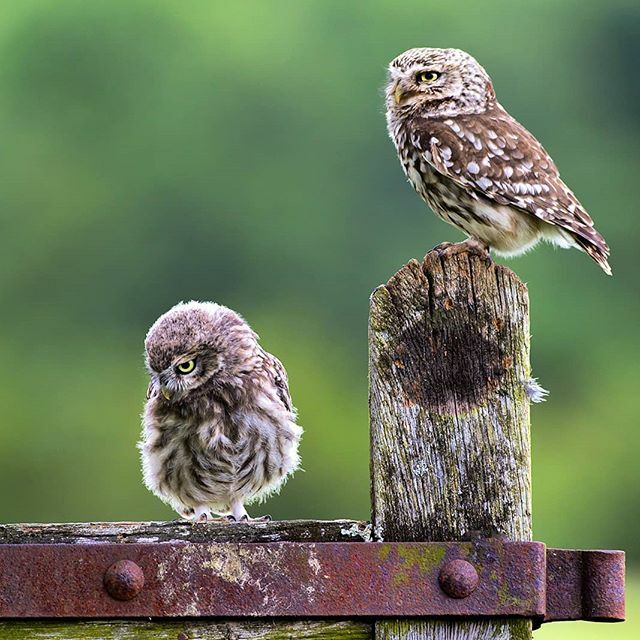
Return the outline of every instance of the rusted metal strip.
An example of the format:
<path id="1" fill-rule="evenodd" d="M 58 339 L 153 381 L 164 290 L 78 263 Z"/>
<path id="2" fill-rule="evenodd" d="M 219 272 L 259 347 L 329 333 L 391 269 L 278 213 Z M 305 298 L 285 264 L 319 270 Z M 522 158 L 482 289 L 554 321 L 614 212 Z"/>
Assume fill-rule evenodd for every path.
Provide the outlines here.
<path id="1" fill-rule="evenodd" d="M 244 617 L 248 616 L 355 617 L 449 615 L 467 616 L 514 615 L 531 617 L 545 615 L 544 545 L 495 541 L 472 543 L 398 544 L 374 543 L 175 544 L 89 545 L 4 545 L 0 550 L 0 617 L 76 617 L 85 618 L 207 616 Z M 469 562 L 478 575 L 477 587 L 466 598 L 450 597 L 440 586 L 439 577 L 442 567 L 454 559 Z"/>
<path id="2" fill-rule="evenodd" d="M 620 619 L 624 617 L 619 555 L 602 562 L 594 553 L 550 550 L 550 572 L 543 543 L 509 542 L 494 539 L 460 543 L 265 543 L 25 544 L 0 544 L 0 618 L 113 618 L 210 616 L 233 617 L 360 617 L 377 618 L 389 616 L 520 616 L 541 620 L 570 619 L 590 615 L 590 619 Z M 581 581 L 578 576 L 576 555 L 580 553 Z M 585 605 L 584 593 L 591 604 Z"/>

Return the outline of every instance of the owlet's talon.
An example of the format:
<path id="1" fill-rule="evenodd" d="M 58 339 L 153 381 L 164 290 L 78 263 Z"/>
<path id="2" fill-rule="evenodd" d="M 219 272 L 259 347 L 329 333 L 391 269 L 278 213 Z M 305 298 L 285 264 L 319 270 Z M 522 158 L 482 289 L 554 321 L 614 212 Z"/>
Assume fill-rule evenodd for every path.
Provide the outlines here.
<path id="1" fill-rule="evenodd" d="M 194 523 L 206 523 L 212 519 L 212 515 L 208 507 L 203 505 L 200 505 L 192 509 L 188 510 L 188 516 L 192 521 Z"/>
<path id="2" fill-rule="evenodd" d="M 239 519 L 239 522 L 248 524 L 253 523 L 261 523 L 270 522 L 272 519 L 270 515 L 266 515 L 259 517 L 253 518 L 246 514 Z"/>

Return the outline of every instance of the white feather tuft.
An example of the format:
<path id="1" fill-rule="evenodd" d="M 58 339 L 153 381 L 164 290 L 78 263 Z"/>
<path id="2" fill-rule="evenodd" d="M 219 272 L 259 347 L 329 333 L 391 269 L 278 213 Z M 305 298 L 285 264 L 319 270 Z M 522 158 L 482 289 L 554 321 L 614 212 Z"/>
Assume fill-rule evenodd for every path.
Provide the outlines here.
<path id="1" fill-rule="evenodd" d="M 549 392 L 541 386 L 538 382 L 536 378 L 529 378 L 525 383 L 525 392 L 530 401 L 534 403 L 539 403 L 544 402 L 549 394 Z"/>

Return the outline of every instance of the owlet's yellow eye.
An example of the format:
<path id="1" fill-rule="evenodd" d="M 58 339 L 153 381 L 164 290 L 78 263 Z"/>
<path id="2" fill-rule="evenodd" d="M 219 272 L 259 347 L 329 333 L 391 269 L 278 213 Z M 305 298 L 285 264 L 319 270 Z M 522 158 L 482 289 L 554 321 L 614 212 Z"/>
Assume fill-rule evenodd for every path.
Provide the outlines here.
<path id="1" fill-rule="evenodd" d="M 191 360 L 179 363 L 176 368 L 179 374 L 188 374 L 192 372 L 195 368 L 195 360 Z"/>
<path id="2" fill-rule="evenodd" d="M 417 82 L 422 83 L 431 83 L 435 81 L 439 78 L 441 74 L 435 71 L 422 71 L 417 74 L 416 78 Z"/>

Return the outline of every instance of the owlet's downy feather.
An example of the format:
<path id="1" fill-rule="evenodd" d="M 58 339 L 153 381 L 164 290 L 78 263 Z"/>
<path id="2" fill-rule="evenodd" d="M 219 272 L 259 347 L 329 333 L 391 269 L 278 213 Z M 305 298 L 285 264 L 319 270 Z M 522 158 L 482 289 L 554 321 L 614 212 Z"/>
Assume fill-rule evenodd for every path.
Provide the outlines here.
<path id="1" fill-rule="evenodd" d="M 299 466 L 298 445 L 303 431 L 296 423 L 296 415 L 289 392 L 286 372 L 279 360 L 260 347 L 257 336 L 239 315 L 226 307 L 209 302 L 179 303 L 160 317 L 150 329 L 145 340 L 146 366 L 151 379 L 143 416 L 143 429 L 140 447 L 145 484 L 152 492 L 175 509 L 182 517 L 205 522 L 216 512 L 237 521 L 249 519 L 244 505 L 263 498 L 278 490 L 287 478 Z"/>
<path id="2" fill-rule="evenodd" d="M 405 173 L 415 190 L 439 217 L 463 231 L 471 240 L 475 240 L 503 255 L 516 255 L 524 252 L 542 239 L 562 247 L 575 247 L 589 254 L 607 274 L 612 274 L 608 261 L 609 249 L 603 237 L 596 231 L 592 220 L 570 189 L 564 184 L 554 163 L 538 141 L 497 102 L 490 76 L 471 55 L 456 49 L 417 48 L 406 51 L 390 63 L 388 84 L 386 90 L 386 111 L 388 130 Z"/>

